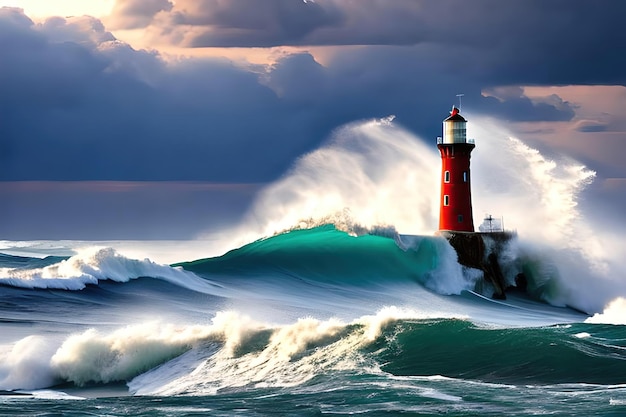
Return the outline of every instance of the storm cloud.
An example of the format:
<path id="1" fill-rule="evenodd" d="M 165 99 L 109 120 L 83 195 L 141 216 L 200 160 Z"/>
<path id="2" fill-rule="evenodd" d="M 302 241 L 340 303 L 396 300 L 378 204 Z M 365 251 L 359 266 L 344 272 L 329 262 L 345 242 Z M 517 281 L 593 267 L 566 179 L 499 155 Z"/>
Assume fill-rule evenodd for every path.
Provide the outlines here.
<path id="1" fill-rule="evenodd" d="M 24 179 L 188 179 L 225 178 L 235 181 L 251 177 L 268 179 L 283 169 L 286 162 L 298 149 L 298 140 L 284 141 L 284 136 L 298 137 L 301 133 L 287 123 L 277 124 L 281 117 L 282 105 L 271 89 L 259 83 L 257 74 L 234 67 L 230 62 L 222 60 L 186 60 L 170 65 L 153 52 L 137 51 L 118 41 L 77 42 L 72 32 L 70 41 L 58 42 L 58 34 L 70 32 L 71 21 L 60 24 L 60 17 L 37 26 L 15 10 L 1 9 L 0 26 L 2 30 L 0 80 L 2 119 L 0 134 L 3 149 L 0 176 L 3 180 Z M 253 155 L 264 155 L 263 163 L 251 164 Z"/>
<path id="2" fill-rule="evenodd" d="M 430 137 L 437 134 L 435 120 L 439 120 L 457 92 L 463 91 L 473 106 L 507 118 L 522 120 L 541 118 L 565 121 L 574 115 L 567 102 L 556 106 L 544 103 L 535 104 L 524 96 L 510 97 L 504 101 L 482 96 L 481 91 L 487 86 L 473 71 L 457 70 L 453 62 L 446 62 L 445 55 L 432 46 L 396 47 L 375 47 L 348 51 L 323 67 L 308 53 L 291 54 L 269 67 L 240 67 L 225 59 L 185 59 L 166 61 L 155 51 L 136 50 L 116 39 L 97 19 L 86 17 L 64 19 L 55 17 L 36 24 L 18 9 L 0 8 L 0 58 L 0 107 L 4 116 L 0 128 L 1 157 L 0 180 L 198 180 L 249 182 L 271 181 L 285 171 L 296 157 L 318 146 L 335 127 L 357 119 L 397 115 L 400 122 Z"/>
<path id="3" fill-rule="evenodd" d="M 0 182 L 48 181 L 180 181 L 225 184 L 264 184 L 283 176 L 297 158 L 318 147 L 341 125 L 358 120 L 396 115 L 395 121 L 430 141 L 440 134 L 440 123 L 460 92 L 472 113 L 489 115 L 505 122 L 576 122 L 575 132 L 591 137 L 606 132 L 601 122 L 576 121 L 577 105 L 554 94 L 529 98 L 521 86 L 586 85 L 626 85 L 625 35 L 616 29 L 626 6 L 618 1 L 550 1 L 502 2 L 479 0 L 471 3 L 458 1 L 294 0 L 204 0 L 152 1 L 118 0 L 109 16 L 101 20 L 89 16 L 53 17 L 35 23 L 20 9 L 0 7 Z M 137 50 L 114 36 L 115 29 L 142 30 L 145 34 L 171 46 L 236 47 L 293 46 L 278 61 L 259 66 L 222 58 L 171 58 L 155 50 Z M 328 59 L 318 60 L 314 48 L 308 53 L 304 45 L 328 47 L 332 53 Z M 28 194 L 11 194 L 12 186 L 6 189 L 3 198 L 23 201 Z M 236 199 L 240 213 L 255 191 Z M 625 173 L 613 170 L 610 175 L 618 177 Z M 12 214 L 24 211 L 15 205 Z M 615 155 L 625 147 L 615 146 Z"/>
<path id="4" fill-rule="evenodd" d="M 144 16 L 153 36 L 163 42 L 191 47 L 237 47 L 371 45 L 407 45 L 430 44 L 443 49 L 447 55 L 464 57 L 467 72 L 481 73 L 485 78 L 508 76 L 507 82 L 567 84 L 623 83 L 625 75 L 620 69 L 624 64 L 621 51 L 626 45 L 626 35 L 619 29 L 626 6 L 618 0 L 603 0 L 592 2 L 581 0 L 543 0 L 511 1 L 478 0 L 470 2 L 459 0 L 431 1 L 401 0 L 388 1 L 374 0 L 269 0 L 261 2 L 254 0 L 179 0 L 156 15 L 147 7 Z M 134 15 L 121 13 L 126 4 L 135 4 L 134 0 L 120 0 L 118 9 L 111 19 L 112 25 Z"/>
<path id="5" fill-rule="evenodd" d="M 167 0 L 123 0 L 115 3 L 109 20 L 113 28 L 120 29 L 133 29 L 145 27 L 151 24 L 154 20 L 155 16 L 161 12 L 167 12 L 172 10 L 173 4 Z"/>

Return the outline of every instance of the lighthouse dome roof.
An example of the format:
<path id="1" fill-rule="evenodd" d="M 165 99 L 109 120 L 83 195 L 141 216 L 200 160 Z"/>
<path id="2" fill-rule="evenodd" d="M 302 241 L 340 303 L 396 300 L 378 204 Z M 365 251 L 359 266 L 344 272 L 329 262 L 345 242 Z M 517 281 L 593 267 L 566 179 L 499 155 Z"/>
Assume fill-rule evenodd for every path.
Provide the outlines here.
<path id="1" fill-rule="evenodd" d="M 460 115 L 459 109 L 454 106 L 453 106 L 449 117 L 444 120 L 444 122 L 451 121 L 457 121 L 466 122 L 466 120 L 464 117 Z"/>

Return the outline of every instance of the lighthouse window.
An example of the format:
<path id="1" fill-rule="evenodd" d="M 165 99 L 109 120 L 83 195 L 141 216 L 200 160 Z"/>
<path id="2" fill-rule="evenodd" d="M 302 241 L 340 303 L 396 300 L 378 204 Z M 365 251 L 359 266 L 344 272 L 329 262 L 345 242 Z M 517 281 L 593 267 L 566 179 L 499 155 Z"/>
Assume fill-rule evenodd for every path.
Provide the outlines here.
<path id="1" fill-rule="evenodd" d="M 463 223 L 463 215 L 458 215 L 458 223 Z"/>
<path id="2" fill-rule="evenodd" d="M 444 195 L 444 206 L 448 206 L 449 204 L 449 195 Z"/>
<path id="3" fill-rule="evenodd" d="M 464 171 L 463 174 L 463 182 L 467 182 L 467 180 L 468 174 L 467 176 L 467 171 Z"/>
<path id="4" fill-rule="evenodd" d="M 450 173 L 449 171 L 445 171 L 444 176 L 444 180 L 446 183 L 450 182 Z"/>

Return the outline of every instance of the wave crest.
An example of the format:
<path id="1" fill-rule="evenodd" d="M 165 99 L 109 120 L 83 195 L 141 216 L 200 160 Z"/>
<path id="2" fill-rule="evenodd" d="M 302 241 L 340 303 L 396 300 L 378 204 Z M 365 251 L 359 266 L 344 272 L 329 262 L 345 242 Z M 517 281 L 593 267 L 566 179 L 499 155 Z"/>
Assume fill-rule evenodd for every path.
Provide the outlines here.
<path id="1" fill-rule="evenodd" d="M 626 298 L 622 297 L 618 297 L 612 301 L 607 305 L 602 313 L 597 313 L 593 316 L 585 320 L 586 323 L 605 324 L 626 325 Z"/>
<path id="2" fill-rule="evenodd" d="M 0 268 L 0 284 L 29 289 L 48 289 L 79 290 L 83 289 L 88 285 L 97 285 L 99 281 L 108 280 L 118 282 L 125 282 L 142 277 L 149 277 L 161 279 L 194 290 L 202 289 L 206 290 L 210 285 L 207 281 L 200 279 L 192 273 L 181 269 L 159 264 L 147 259 L 141 260 L 128 258 L 120 254 L 113 248 L 93 247 L 79 250 L 78 254 L 54 264 L 42 267 L 34 267 Z"/>

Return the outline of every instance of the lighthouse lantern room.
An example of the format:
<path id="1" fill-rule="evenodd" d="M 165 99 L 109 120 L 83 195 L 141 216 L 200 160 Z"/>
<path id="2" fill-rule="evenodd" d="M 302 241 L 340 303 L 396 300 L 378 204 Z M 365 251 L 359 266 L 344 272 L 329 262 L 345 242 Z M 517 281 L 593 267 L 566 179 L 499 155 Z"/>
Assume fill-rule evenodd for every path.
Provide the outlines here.
<path id="1" fill-rule="evenodd" d="M 437 146 L 440 151 L 442 162 L 440 212 L 439 225 L 439 230 L 474 232 L 471 197 L 470 164 L 471 153 L 475 146 L 474 141 L 466 138 L 466 119 L 459 114 L 459 109 L 453 106 L 450 116 L 443 121 L 443 137 L 437 138 Z"/>

